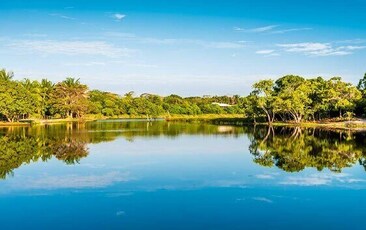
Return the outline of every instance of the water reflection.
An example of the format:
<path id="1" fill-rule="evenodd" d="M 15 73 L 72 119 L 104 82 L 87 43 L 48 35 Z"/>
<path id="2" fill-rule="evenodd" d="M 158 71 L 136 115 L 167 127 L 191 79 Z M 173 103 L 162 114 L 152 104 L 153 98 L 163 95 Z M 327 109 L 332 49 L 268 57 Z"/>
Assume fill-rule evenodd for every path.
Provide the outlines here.
<path id="1" fill-rule="evenodd" d="M 32 162 L 43 161 L 47 161 L 54 157 L 59 160 L 63 161 L 67 164 L 75 164 L 79 162 L 81 158 L 88 156 L 89 153 L 87 144 L 93 143 L 94 144 L 105 142 L 112 141 L 119 137 L 122 137 L 129 141 L 133 141 L 136 137 L 142 137 L 147 138 L 151 137 L 166 136 L 174 138 L 180 135 L 228 135 L 238 137 L 243 131 L 242 129 L 226 126 L 221 126 L 198 124 L 190 124 L 159 122 L 94 122 L 90 123 L 72 123 L 46 126 L 24 127 L 4 127 L 0 128 L 0 178 L 4 179 L 8 176 L 13 174 L 13 170 L 24 164 L 28 164 Z"/>
<path id="2" fill-rule="evenodd" d="M 254 162 L 260 165 L 268 167 L 275 166 L 287 172 L 297 172 L 309 167 L 315 168 L 320 171 L 326 168 L 335 172 L 341 172 L 343 168 L 350 167 L 357 163 L 366 168 L 366 158 L 365 132 L 335 131 L 323 130 L 311 128 L 307 128 L 266 127 L 261 127 L 254 130 L 249 136 L 251 143 L 249 147 L 250 152 L 254 157 Z"/>
<path id="3" fill-rule="evenodd" d="M 331 131 L 315 129 L 280 127 L 254 126 L 237 127 L 202 124 L 172 123 L 160 121 L 158 122 L 95 122 L 83 124 L 74 123 L 59 125 L 27 127 L 0 128 L 0 178 L 4 179 L 13 174 L 13 170 L 23 165 L 38 161 L 47 161 L 54 158 L 69 164 L 75 164 L 89 154 L 88 145 L 111 141 L 120 137 L 132 142 L 136 138 L 156 138 L 160 136 L 175 138 L 181 135 L 217 135 L 237 138 L 244 136 L 250 141 L 249 147 L 243 144 L 243 153 L 247 152 L 247 147 L 253 156 L 253 160 L 256 164 L 267 167 L 277 167 L 287 172 L 297 172 L 309 168 L 315 168 L 320 171 L 326 168 L 335 172 L 340 172 L 345 168 L 357 164 L 362 165 L 366 170 L 366 157 L 365 132 Z"/>

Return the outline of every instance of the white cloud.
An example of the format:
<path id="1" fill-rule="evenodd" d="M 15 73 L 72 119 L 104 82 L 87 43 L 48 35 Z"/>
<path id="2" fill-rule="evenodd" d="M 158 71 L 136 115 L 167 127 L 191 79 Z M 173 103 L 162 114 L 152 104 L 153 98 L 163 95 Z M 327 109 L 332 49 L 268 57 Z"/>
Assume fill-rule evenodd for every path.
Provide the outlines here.
<path id="1" fill-rule="evenodd" d="M 260 179 L 274 179 L 274 176 L 269 174 L 259 174 L 254 176 L 257 178 Z"/>
<path id="2" fill-rule="evenodd" d="M 366 39 L 362 39 L 356 38 L 358 39 L 352 39 L 344 40 L 336 41 L 336 43 L 340 43 L 353 44 L 361 44 L 366 43 Z"/>
<path id="3" fill-rule="evenodd" d="M 120 21 L 126 17 L 126 15 L 118 13 L 117 13 L 112 16 L 118 21 Z"/>
<path id="4" fill-rule="evenodd" d="M 117 47 L 113 45 L 103 41 L 67 41 L 45 40 L 17 40 L 19 41 L 14 41 L 7 44 L 8 47 L 16 49 L 20 51 L 37 52 L 45 55 L 52 54 L 75 55 L 98 55 L 110 57 L 115 57 L 130 56 L 135 51 L 130 49 Z"/>
<path id="5" fill-rule="evenodd" d="M 291 29 L 275 30 L 270 32 L 270 33 L 275 34 L 282 34 L 286 33 L 291 32 L 303 31 L 312 30 L 312 28 L 293 28 Z"/>
<path id="6" fill-rule="evenodd" d="M 107 64 L 104 62 L 86 62 L 84 63 L 65 63 L 65 66 L 88 66 L 86 67 L 93 66 L 104 66 Z"/>
<path id="7" fill-rule="evenodd" d="M 353 46 L 349 45 L 347 46 L 343 46 L 338 48 L 352 50 L 356 50 L 365 49 L 366 47 L 366 46 Z"/>
<path id="8" fill-rule="evenodd" d="M 197 44 L 199 44 L 201 43 L 201 45 L 206 47 L 208 48 L 225 49 L 231 49 L 244 48 L 245 46 L 243 44 L 234 42 L 198 42 Z"/>
<path id="9" fill-rule="evenodd" d="M 89 175 L 85 176 L 75 175 L 52 176 L 42 176 L 41 178 L 31 179 L 27 178 L 27 182 L 22 183 L 21 188 L 28 189 L 50 189 L 73 188 L 99 188 L 106 187 L 114 183 L 119 182 L 126 182 L 131 180 L 130 176 L 126 173 L 122 174 L 118 172 L 111 172 L 103 175 Z"/>
<path id="10" fill-rule="evenodd" d="M 275 52 L 275 50 L 267 49 L 265 50 L 260 50 L 256 51 L 256 54 L 259 54 L 264 56 L 265 57 L 269 57 L 280 56 L 280 54 Z"/>
<path id="11" fill-rule="evenodd" d="M 70 20 L 74 20 L 77 19 L 69 16 L 68 16 L 60 14 L 54 13 L 53 14 L 49 14 L 50 16 L 57 17 L 64 19 Z"/>
<path id="12" fill-rule="evenodd" d="M 146 68 L 157 68 L 160 66 L 152 64 L 139 63 L 123 61 L 117 60 L 119 61 L 112 61 L 112 63 L 117 64 L 118 64 L 131 67 Z"/>
<path id="13" fill-rule="evenodd" d="M 268 203 L 273 203 L 273 201 L 267 198 L 263 197 L 253 197 L 252 199 L 254 200 L 263 202 Z"/>
<path id="14" fill-rule="evenodd" d="M 136 35 L 132 33 L 131 33 L 115 32 L 112 31 L 104 33 L 105 36 L 112 37 L 116 37 L 126 39 L 136 38 Z"/>
<path id="15" fill-rule="evenodd" d="M 276 50 L 260 50 L 256 51 L 256 54 L 270 54 L 274 52 Z"/>
<path id="16" fill-rule="evenodd" d="M 236 49 L 243 48 L 246 46 L 241 42 L 231 42 L 225 41 L 219 42 L 213 41 L 209 41 L 190 39 L 169 39 L 149 38 L 137 38 L 136 41 L 143 43 L 149 44 L 166 45 L 194 45 L 201 46 L 205 48 L 226 49 Z"/>
<path id="17" fill-rule="evenodd" d="M 289 177 L 284 180 L 284 181 L 280 182 L 280 184 L 285 185 L 289 185 L 308 186 L 314 186 L 329 185 L 334 182 L 338 182 L 344 184 L 357 183 L 361 182 L 365 182 L 365 180 L 356 178 L 352 178 L 351 175 L 343 173 L 331 173 L 329 174 L 314 174 L 306 176 L 300 177 L 301 176 L 295 177 Z"/>
<path id="18" fill-rule="evenodd" d="M 362 49 L 366 48 L 366 46 L 340 46 L 336 47 L 334 46 L 330 43 L 322 43 L 309 42 L 305 43 L 300 43 L 280 44 L 276 45 L 280 47 L 281 47 L 287 52 L 300 53 L 311 56 L 340 56 L 352 54 L 354 50 Z"/>
<path id="19" fill-rule="evenodd" d="M 111 37 L 116 37 L 128 41 L 136 42 L 140 43 L 158 45 L 190 45 L 201 46 L 205 48 L 226 49 L 237 49 L 246 47 L 246 43 L 249 41 L 239 40 L 241 41 L 210 41 L 198 39 L 173 38 L 161 38 L 145 37 L 141 37 L 131 33 L 115 32 L 110 31 L 105 33 L 104 32 L 104 36 Z"/>
<path id="20" fill-rule="evenodd" d="M 248 29 L 238 27 L 234 27 L 234 30 L 237 31 L 249 32 L 254 33 L 258 33 L 267 32 L 272 30 L 277 27 L 279 26 L 277 25 L 270 25 L 268 26 L 260 27 Z"/>
<path id="21" fill-rule="evenodd" d="M 28 34 L 24 34 L 24 36 L 35 38 L 43 38 L 47 37 L 47 34 L 37 33 L 26 33 Z"/>
<path id="22" fill-rule="evenodd" d="M 291 185 L 308 186 L 312 186 L 327 185 L 331 183 L 331 179 L 330 178 L 314 176 L 309 176 L 311 177 L 288 177 L 286 181 L 280 182 L 280 184 L 287 185 Z"/>

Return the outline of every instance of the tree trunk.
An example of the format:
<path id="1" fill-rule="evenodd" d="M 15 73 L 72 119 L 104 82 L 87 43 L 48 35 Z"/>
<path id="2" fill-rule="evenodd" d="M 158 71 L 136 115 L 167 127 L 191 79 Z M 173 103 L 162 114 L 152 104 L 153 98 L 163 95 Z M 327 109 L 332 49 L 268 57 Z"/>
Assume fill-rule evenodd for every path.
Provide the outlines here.
<path id="1" fill-rule="evenodd" d="M 266 113 L 267 119 L 268 124 L 271 124 L 272 122 L 272 120 L 268 110 L 263 107 L 262 108 L 265 113 Z"/>

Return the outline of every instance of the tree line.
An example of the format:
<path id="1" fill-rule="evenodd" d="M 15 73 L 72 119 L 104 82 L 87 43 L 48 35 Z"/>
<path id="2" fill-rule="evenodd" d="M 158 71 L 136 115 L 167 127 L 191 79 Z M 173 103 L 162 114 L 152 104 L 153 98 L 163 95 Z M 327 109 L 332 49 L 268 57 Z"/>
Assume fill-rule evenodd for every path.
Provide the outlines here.
<path id="1" fill-rule="evenodd" d="M 255 122 L 257 117 L 265 117 L 268 123 L 276 121 L 287 121 L 299 123 L 304 120 L 311 121 L 336 118 L 350 118 L 356 115 L 359 117 L 364 116 L 366 105 L 366 73 L 357 86 L 351 84 L 343 81 L 340 77 L 333 77 L 327 80 L 321 77 L 310 79 L 306 79 L 302 77 L 293 75 L 287 75 L 280 78 L 275 81 L 271 80 L 263 80 L 256 82 L 253 86 L 253 90 L 244 100 L 242 105 L 246 115 L 252 117 Z"/>
<path id="2" fill-rule="evenodd" d="M 46 79 L 40 81 L 27 79 L 20 80 L 14 80 L 14 74 L 3 69 L 0 72 L 0 119 L 5 121 L 14 122 L 22 119 L 35 118 L 41 119 L 50 118 L 81 118 L 87 114 L 101 115 L 109 117 L 115 117 L 126 115 L 133 117 L 136 116 L 144 116 L 155 117 L 172 114 L 196 115 L 205 114 L 243 114 L 244 112 L 240 106 L 240 96 L 218 96 L 188 97 L 184 98 L 175 94 L 164 97 L 157 95 L 145 93 L 138 96 L 134 96 L 134 92 L 129 92 L 124 95 L 119 95 L 114 93 L 97 90 L 89 90 L 88 86 L 80 82 L 79 79 L 71 78 L 67 78 L 63 81 L 54 83 Z M 224 103 L 230 106 L 223 107 L 214 103 Z"/>
<path id="3" fill-rule="evenodd" d="M 100 115 L 108 117 L 129 116 L 145 116 L 154 117 L 175 115 L 226 114 L 241 114 L 245 117 L 255 122 L 265 119 L 270 123 L 277 121 L 283 121 L 300 122 L 304 120 L 319 120 L 327 118 L 363 116 L 366 108 L 366 73 L 357 86 L 345 82 L 339 77 L 334 77 L 328 80 L 321 77 L 309 79 L 293 75 L 288 75 L 275 80 L 262 80 L 255 83 L 252 92 L 246 96 L 220 96 L 182 97 L 178 95 L 161 96 L 147 93 L 135 96 L 133 92 L 129 92 L 123 95 L 97 90 L 89 90 L 88 86 L 73 78 L 67 78 L 63 81 L 54 83 L 46 79 L 40 81 L 27 79 L 19 80 L 14 80 L 14 74 L 3 69 L 0 72 L 0 120 L 12 122 L 22 119 L 35 118 L 41 119 L 50 118 L 81 118 L 87 114 Z"/>

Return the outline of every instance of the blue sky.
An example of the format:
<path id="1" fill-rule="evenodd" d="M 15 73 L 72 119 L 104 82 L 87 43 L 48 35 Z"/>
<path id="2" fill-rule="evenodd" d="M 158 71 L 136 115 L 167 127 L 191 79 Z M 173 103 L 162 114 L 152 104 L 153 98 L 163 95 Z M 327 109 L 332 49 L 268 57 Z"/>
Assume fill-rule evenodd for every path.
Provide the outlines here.
<path id="1" fill-rule="evenodd" d="M 0 5 L 0 66 L 14 71 L 18 80 L 27 77 L 34 79 L 48 78 L 56 82 L 70 76 L 76 77 L 93 88 L 111 91 L 123 94 L 132 90 L 138 94 L 146 92 L 166 95 L 172 93 L 184 95 L 247 94 L 255 81 L 265 78 L 274 78 L 287 74 L 296 74 L 308 77 L 322 76 L 326 77 L 339 76 L 348 81 L 356 83 L 366 71 L 366 0 L 342 0 L 299 1 L 281 0 L 274 1 L 264 0 L 253 1 L 241 0 L 211 1 L 207 0 L 185 1 L 179 0 L 173 1 L 163 0 L 93 1 L 79 0 L 49 1 L 1 0 Z"/>

